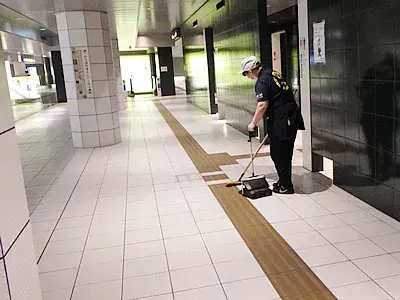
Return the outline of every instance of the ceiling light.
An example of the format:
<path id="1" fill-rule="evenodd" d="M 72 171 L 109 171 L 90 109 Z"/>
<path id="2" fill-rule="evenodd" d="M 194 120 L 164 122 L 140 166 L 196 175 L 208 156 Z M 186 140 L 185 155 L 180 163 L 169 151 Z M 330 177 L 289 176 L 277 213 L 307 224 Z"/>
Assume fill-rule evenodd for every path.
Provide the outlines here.
<path id="1" fill-rule="evenodd" d="M 20 21 L 21 19 L 22 21 L 22 17 L 17 17 L 16 20 Z"/>
<path id="2" fill-rule="evenodd" d="M 197 20 L 193 22 L 193 28 L 199 27 L 198 26 L 198 21 Z"/>
<path id="3" fill-rule="evenodd" d="M 46 29 L 44 28 L 40 28 L 40 31 L 46 31 Z"/>

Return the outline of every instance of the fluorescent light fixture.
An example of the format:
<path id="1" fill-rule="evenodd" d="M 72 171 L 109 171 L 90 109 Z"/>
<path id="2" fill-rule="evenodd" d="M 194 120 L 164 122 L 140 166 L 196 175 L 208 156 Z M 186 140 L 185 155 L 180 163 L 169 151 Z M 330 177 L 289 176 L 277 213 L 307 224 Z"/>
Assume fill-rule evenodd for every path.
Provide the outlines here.
<path id="1" fill-rule="evenodd" d="M 199 27 L 198 26 L 198 20 L 197 20 L 193 22 L 193 28 Z"/>
<path id="2" fill-rule="evenodd" d="M 46 31 L 46 29 L 44 28 L 40 28 L 40 31 Z"/>

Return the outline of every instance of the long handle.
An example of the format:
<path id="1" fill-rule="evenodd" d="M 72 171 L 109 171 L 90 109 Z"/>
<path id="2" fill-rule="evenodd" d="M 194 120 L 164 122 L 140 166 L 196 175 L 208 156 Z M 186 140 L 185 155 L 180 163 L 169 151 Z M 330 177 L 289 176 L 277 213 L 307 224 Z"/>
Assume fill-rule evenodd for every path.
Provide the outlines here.
<path id="1" fill-rule="evenodd" d="M 253 147 L 252 140 L 251 136 L 249 140 L 250 146 L 251 159 L 253 156 Z M 251 163 L 252 169 L 252 177 L 255 177 L 255 171 L 254 164 L 254 160 L 252 160 L 252 165 Z"/>
<path id="2" fill-rule="evenodd" d="M 253 155 L 251 160 L 246 167 L 244 171 L 241 175 L 238 181 L 241 181 L 245 174 L 255 158 L 258 154 L 262 147 L 265 143 L 268 137 L 268 136 L 267 134 L 261 143 L 255 154 Z"/>

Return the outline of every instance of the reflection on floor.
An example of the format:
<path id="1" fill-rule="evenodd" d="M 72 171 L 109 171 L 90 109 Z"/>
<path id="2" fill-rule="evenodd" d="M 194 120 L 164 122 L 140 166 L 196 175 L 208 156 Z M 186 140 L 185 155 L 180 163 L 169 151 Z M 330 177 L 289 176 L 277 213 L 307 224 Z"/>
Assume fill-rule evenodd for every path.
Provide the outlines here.
<path id="1" fill-rule="evenodd" d="M 124 143 L 112 147 L 80 150 L 71 147 L 67 106 L 59 106 L 46 110 L 17 123 L 20 146 L 43 293 L 45 300 L 137 299 L 160 300 L 222 299 L 237 300 L 282 299 L 282 291 L 276 287 L 276 282 L 266 275 L 243 238 L 209 188 L 202 175 L 211 176 L 225 174 L 232 179 L 237 179 L 248 159 L 239 159 L 237 164 L 220 167 L 222 171 L 217 174 L 200 174 L 196 167 L 150 98 L 142 102 L 138 96 L 120 116 Z M 302 168 L 302 153 L 296 150 L 294 161 L 294 180 L 298 194 L 290 196 L 273 196 L 267 199 L 260 199 L 250 202 L 331 291 L 339 299 L 400 299 L 400 223 L 383 214 L 334 186 L 321 174 L 311 174 Z M 232 156 L 248 154 L 248 144 L 245 136 L 220 121 L 199 111 L 179 97 L 161 101 L 164 105 L 208 154 L 226 152 Z M 268 155 L 256 159 L 256 172 L 266 174 L 272 182 L 276 177 L 272 163 Z"/>

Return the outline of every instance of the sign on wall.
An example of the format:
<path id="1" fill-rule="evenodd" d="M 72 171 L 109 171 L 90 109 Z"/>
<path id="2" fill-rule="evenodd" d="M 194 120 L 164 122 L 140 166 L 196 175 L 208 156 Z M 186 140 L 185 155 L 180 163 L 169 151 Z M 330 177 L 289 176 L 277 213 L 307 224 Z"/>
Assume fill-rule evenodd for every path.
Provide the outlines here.
<path id="1" fill-rule="evenodd" d="M 88 48 L 84 47 L 85 48 L 76 48 L 72 49 L 72 55 L 74 68 L 76 88 L 77 92 L 77 99 L 87 98 L 91 98 L 94 96 L 93 91 L 93 84 L 89 57 Z"/>
<path id="2" fill-rule="evenodd" d="M 315 23 L 314 22 L 313 27 L 314 51 L 314 62 L 316 63 L 320 63 L 325 64 L 326 62 L 326 52 L 325 45 L 326 47 L 325 40 L 325 21 L 321 21 L 323 22 Z"/>

